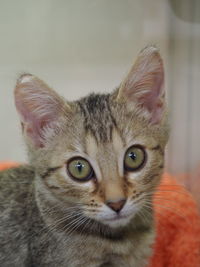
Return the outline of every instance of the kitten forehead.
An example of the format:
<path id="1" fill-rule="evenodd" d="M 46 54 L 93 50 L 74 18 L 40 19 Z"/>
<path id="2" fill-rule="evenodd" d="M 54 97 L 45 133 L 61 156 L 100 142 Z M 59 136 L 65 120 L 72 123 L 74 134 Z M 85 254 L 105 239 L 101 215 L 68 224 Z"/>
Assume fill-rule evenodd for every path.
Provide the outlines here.
<path id="1" fill-rule="evenodd" d="M 123 141 L 118 131 L 114 128 L 112 134 L 112 141 L 114 150 L 118 153 L 122 151 L 124 147 Z"/>
<path id="2" fill-rule="evenodd" d="M 88 133 L 86 137 L 86 150 L 87 154 L 91 157 L 96 158 L 96 155 L 99 149 L 98 144 L 94 136 L 90 133 Z M 115 128 L 113 128 L 112 133 L 112 139 L 110 143 L 113 147 L 113 150 L 117 153 L 121 152 L 123 149 L 124 145 L 121 137 L 118 132 Z"/>
<path id="3" fill-rule="evenodd" d="M 98 149 L 97 143 L 95 138 L 89 133 L 86 137 L 86 151 L 88 155 L 92 158 L 96 158 L 96 156 Z"/>
<path id="4" fill-rule="evenodd" d="M 84 125 L 86 132 L 88 132 L 92 134 L 98 143 L 103 142 L 103 143 L 111 141 L 113 127 L 117 125 L 111 111 L 110 104 L 110 100 L 109 95 L 100 95 L 92 94 L 80 100 L 78 103 L 80 110 L 83 115 L 84 119 Z"/>

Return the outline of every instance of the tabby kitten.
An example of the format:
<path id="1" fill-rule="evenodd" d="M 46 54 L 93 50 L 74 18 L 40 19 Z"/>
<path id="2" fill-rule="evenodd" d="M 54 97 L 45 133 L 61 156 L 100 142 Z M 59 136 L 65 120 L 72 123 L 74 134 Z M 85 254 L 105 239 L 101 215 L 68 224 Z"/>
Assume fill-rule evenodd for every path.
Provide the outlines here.
<path id="1" fill-rule="evenodd" d="M 24 74 L 18 79 L 15 91 L 15 101 L 17 110 L 20 116 L 23 134 L 27 147 L 30 164 L 5 171 L 0 173 L 0 267 L 21 267 L 26 266 L 45 267 L 80 267 L 144 267 L 152 253 L 152 247 L 155 237 L 152 201 L 152 196 L 160 181 L 164 163 L 164 150 L 168 137 L 168 129 L 167 116 L 163 85 L 164 78 L 163 63 L 158 51 L 155 47 L 148 47 L 140 53 L 136 62 L 125 79 L 117 90 L 110 94 L 92 94 L 77 101 L 71 102 L 66 101 L 39 79 L 29 74 Z"/>

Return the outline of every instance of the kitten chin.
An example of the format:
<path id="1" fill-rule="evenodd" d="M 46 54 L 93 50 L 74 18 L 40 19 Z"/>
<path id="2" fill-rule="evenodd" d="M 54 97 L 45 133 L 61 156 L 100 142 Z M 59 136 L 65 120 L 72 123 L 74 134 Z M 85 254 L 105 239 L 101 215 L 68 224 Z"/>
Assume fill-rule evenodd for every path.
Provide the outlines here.
<path id="1" fill-rule="evenodd" d="M 132 221 L 133 221 L 135 216 L 139 209 L 138 207 L 134 207 L 134 205 L 131 211 L 127 211 L 126 208 L 119 213 L 114 212 L 110 211 L 109 210 L 105 216 L 103 216 L 100 214 L 96 216 L 96 220 L 97 218 L 99 222 L 100 222 L 111 227 L 112 228 L 119 228 L 126 227 Z"/>
<path id="2" fill-rule="evenodd" d="M 120 228 L 125 227 L 129 224 L 131 220 L 130 216 L 115 216 L 114 218 L 106 219 L 104 219 L 104 221 L 102 223 L 111 227 L 112 228 Z"/>

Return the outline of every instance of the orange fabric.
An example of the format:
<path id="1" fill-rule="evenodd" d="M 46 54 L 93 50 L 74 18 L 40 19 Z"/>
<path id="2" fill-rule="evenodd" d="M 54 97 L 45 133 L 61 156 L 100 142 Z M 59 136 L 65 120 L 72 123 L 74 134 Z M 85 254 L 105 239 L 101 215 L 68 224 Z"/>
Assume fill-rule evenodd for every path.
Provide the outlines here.
<path id="1" fill-rule="evenodd" d="M 200 267 L 200 216 L 197 209 L 197 206 L 191 195 L 168 174 L 164 174 L 162 182 L 154 198 L 157 230 L 157 236 L 154 248 L 154 254 L 148 267 Z"/>
<path id="2" fill-rule="evenodd" d="M 6 161 L 7 162 L 0 162 L 0 171 L 8 168 L 15 167 L 19 165 L 18 163 Z"/>
<path id="3" fill-rule="evenodd" d="M 200 217 L 195 203 L 191 195 L 168 174 L 164 174 L 163 177 L 162 182 L 154 198 L 157 234 L 156 240 L 154 246 L 154 253 L 149 263 L 148 267 L 200 267 Z M 18 165 L 15 163 L 6 162 L 4 163 L 0 163 L 0 170 Z"/>

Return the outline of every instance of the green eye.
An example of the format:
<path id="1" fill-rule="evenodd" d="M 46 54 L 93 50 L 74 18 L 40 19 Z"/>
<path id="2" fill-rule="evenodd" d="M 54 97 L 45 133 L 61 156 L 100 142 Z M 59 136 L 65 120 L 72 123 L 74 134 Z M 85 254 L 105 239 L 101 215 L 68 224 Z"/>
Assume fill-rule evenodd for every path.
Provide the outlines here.
<path id="1" fill-rule="evenodd" d="M 137 145 L 131 147 L 126 151 L 124 159 L 124 166 L 125 170 L 130 171 L 135 171 L 141 168 L 144 164 L 146 159 L 146 155 L 145 151 L 141 146 Z"/>
<path id="2" fill-rule="evenodd" d="M 81 182 L 90 180 L 93 176 L 94 172 L 91 166 L 88 161 L 82 158 L 75 158 L 70 160 L 67 166 L 67 169 L 69 174 L 72 178 Z"/>

